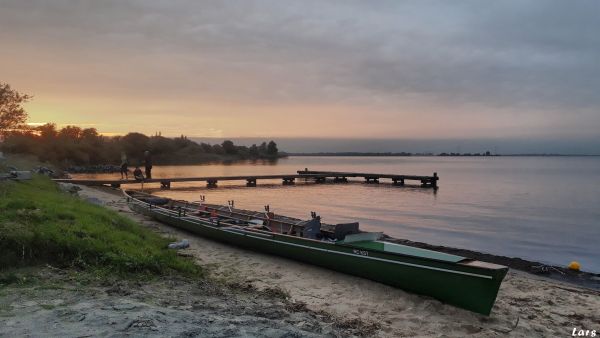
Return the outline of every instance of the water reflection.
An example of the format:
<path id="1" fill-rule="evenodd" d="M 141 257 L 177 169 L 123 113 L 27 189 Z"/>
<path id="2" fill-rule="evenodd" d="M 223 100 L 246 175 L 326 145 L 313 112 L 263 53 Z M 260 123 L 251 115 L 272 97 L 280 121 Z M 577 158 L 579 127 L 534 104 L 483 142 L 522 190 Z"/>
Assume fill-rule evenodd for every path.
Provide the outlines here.
<path id="1" fill-rule="evenodd" d="M 238 160 L 228 160 L 217 162 L 208 163 L 208 165 L 222 165 L 226 166 L 239 165 L 251 165 L 255 166 L 266 165 L 277 165 L 277 164 L 280 159 L 278 158 L 270 158 L 268 159 L 260 159 Z"/>

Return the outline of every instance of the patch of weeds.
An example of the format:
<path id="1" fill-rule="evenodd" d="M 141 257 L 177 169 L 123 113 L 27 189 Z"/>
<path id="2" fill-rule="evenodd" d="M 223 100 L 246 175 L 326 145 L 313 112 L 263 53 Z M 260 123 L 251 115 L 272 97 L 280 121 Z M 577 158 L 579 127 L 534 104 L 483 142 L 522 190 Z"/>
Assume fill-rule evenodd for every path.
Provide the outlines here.
<path id="1" fill-rule="evenodd" d="M 302 302 L 294 302 L 288 301 L 285 305 L 285 309 L 291 312 L 302 312 L 309 313 L 320 322 L 325 323 L 330 323 L 337 328 L 346 331 L 352 336 L 369 337 L 374 335 L 377 331 L 381 329 L 381 325 L 375 322 L 365 321 L 359 318 L 350 318 L 352 319 L 337 317 L 323 310 L 312 310 L 308 308 L 306 303 Z"/>
<path id="2" fill-rule="evenodd" d="M 130 296 L 133 292 L 131 287 L 125 283 L 116 283 L 104 291 L 109 295 L 126 296 Z"/>
<path id="3" fill-rule="evenodd" d="M 288 302 L 285 306 L 286 310 L 290 311 L 291 312 L 308 312 L 309 310 L 306 303 L 302 302 L 298 301 L 300 302 Z"/>
<path id="4" fill-rule="evenodd" d="M 253 292 L 257 291 L 256 287 L 250 283 L 249 282 L 237 281 L 231 281 L 224 279 L 216 279 L 217 283 L 221 283 L 228 288 L 232 289 L 236 291 L 247 292 Z"/>
<path id="5" fill-rule="evenodd" d="M 4 285 L 8 285 L 15 284 L 19 282 L 20 282 L 20 278 L 17 274 L 10 272 L 12 273 L 8 273 L 0 275 L 0 284 Z"/>
<path id="6" fill-rule="evenodd" d="M 37 282 L 37 277 L 28 273 L 23 274 L 13 271 L 8 272 L 0 273 L 0 287 L 7 286 L 25 287 L 33 285 Z"/>
<path id="7" fill-rule="evenodd" d="M 64 285 L 64 284 L 59 283 L 55 282 L 49 282 L 36 287 L 36 290 L 62 290 L 66 289 Z"/>
<path id="8" fill-rule="evenodd" d="M 12 313 L 11 314 L 12 308 L 12 306 L 8 304 L 6 304 L 0 303 L 0 317 L 13 317 L 16 315 Z"/>
<path id="9" fill-rule="evenodd" d="M 375 332 L 381 329 L 381 325 L 377 323 L 373 322 L 368 322 L 363 320 L 359 318 L 345 319 L 338 319 L 340 318 L 334 320 L 334 326 L 340 329 L 349 330 L 352 334 L 364 337 L 372 336 Z"/>
<path id="10" fill-rule="evenodd" d="M 266 288 L 260 292 L 267 296 L 273 298 L 281 299 L 282 300 L 286 300 L 290 298 L 290 294 L 287 291 L 277 287 L 274 287 L 270 288 Z"/>
<path id="11" fill-rule="evenodd" d="M 203 264 L 203 268 L 208 271 L 210 272 L 218 270 L 220 266 L 220 264 L 216 263 L 205 263 L 207 264 Z"/>
<path id="12" fill-rule="evenodd" d="M 10 200 L 4 205 L 3 209 L 8 210 L 35 210 L 36 208 L 35 204 L 32 201 L 23 199 L 13 199 L 15 200 Z"/>
<path id="13" fill-rule="evenodd" d="M 40 307 L 46 310 L 51 310 L 55 308 L 56 306 L 52 304 L 39 304 Z"/>
<path id="14" fill-rule="evenodd" d="M 214 282 L 207 278 L 206 279 L 202 279 L 195 281 L 196 287 L 191 291 L 195 294 L 207 295 L 218 296 L 222 296 L 227 294 L 226 290 L 219 284 Z"/>

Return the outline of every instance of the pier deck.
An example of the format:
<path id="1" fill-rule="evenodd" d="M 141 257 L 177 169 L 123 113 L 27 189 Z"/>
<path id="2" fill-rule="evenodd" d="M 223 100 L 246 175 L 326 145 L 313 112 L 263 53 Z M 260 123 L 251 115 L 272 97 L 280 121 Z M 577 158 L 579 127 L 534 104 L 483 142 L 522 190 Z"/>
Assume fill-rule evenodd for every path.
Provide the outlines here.
<path id="1" fill-rule="evenodd" d="M 404 185 L 406 181 L 412 180 L 413 181 L 419 181 L 423 187 L 431 187 L 436 188 L 439 177 L 434 171 L 433 176 L 406 175 L 390 174 L 362 173 L 350 172 L 322 171 L 311 171 L 307 169 L 298 172 L 298 174 L 305 176 L 321 175 L 329 178 L 333 178 L 336 181 L 347 181 L 348 176 L 354 178 L 359 177 L 364 178 L 366 183 L 379 183 L 379 179 L 390 179 L 395 184 L 400 185 Z"/>
<path id="2" fill-rule="evenodd" d="M 394 184 L 403 185 L 405 180 L 413 180 L 420 181 L 422 187 L 437 187 L 437 180 L 439 179 L 436 173 L 432 176 L 395 175 L 381 174 L 368 174 L 362 173 L 340 172 L 312 171 L 305 170 L 303 171 L 298 171 L 298 174 L 252 175 L 230 176 L 192 177 L 156 178 L 144 180 L 143 183 L 160 183 L 161 188 L 168 189 L 171 187 L 171 183 L 182 182 L 206 182 L 208 187 L 216 187 L 219 181 L 246 181 L 246 186 L 256 186 L 257 180 L 269 180 L 280 179 L 284 185 L 294 184 L 296 179 L 311 179 L 318 183 L 325 182 L 329 177 L 335 182 L 347 182 L 347 177 L 360 177 L 364 178 L 366 183 L 378 183 L 380 178 L 391 179 Z M 54 179 L 55 182 L 68 183 L 93 186 L 109 185 L 113 187 L 117 187 L 128 184 L 139 184 L 143 181 L 134 180 L 88 179 Z"/>

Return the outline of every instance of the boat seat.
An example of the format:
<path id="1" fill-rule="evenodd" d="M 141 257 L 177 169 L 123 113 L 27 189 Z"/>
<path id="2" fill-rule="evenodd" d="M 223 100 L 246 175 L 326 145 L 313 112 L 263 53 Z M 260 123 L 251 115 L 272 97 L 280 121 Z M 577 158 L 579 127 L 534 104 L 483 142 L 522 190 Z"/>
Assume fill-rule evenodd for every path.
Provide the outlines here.
<path id="1" fill-rule="evenodd" d="M 303 238 L 317 239 L 321 237 L 321 231 L 320 233 L 321 224 L 320 219 L 316 218 L 314 218 L 310 220 L 305 222 L 301 226 L 301 233 Z"/>
<path id="2" fill-rule="evenodd" d="M 347 236 L 345 235 L 356 234 L 360 233 L 359 228 L 359 224 L 358 222 L 354 222 L 352 223 L 346 223 L 336 224 L 335 227 L 333 235 L 336 240 L 342 240 Z"/>

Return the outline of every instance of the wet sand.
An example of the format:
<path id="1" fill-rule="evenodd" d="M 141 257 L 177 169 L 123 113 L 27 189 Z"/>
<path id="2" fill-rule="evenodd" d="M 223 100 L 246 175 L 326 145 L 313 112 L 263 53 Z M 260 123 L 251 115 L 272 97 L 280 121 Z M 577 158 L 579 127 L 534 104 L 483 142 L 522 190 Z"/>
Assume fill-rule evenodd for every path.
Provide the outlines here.
<path id="1" fill-rule="evenodd" d="M 190 248 L 180 252 L 192 257 L 209 270 L 211 276 L 250 285 L 260 290 L 272 287 L 283 289 L 288 293 L 292 302 L 305 305 L 311 310 L 322 311 L 344 318 L 358 318 L 366 322 L 378 323 L 380 328 L 375 335 L 382 336 L 479 336 L 484 337 L 509 335 L 518 337 L 570 335 L 574 327 L 595 330 L 600 329 L 600 291 L 590 289 L 514 270 L 510 270 L 503 283 L 490 317 L 483 316 L 445 304 L 430 298 L 409 293 L 378 283 L 274 256 L 266 255 L 214 242 L 157 222 L 129 210 L 122 195 L 111 189 L 83 187 L 79 194 L 84 198 L 92 198 L 156 231 L 179 240 L 184 238 L 190 240 Z"/>

